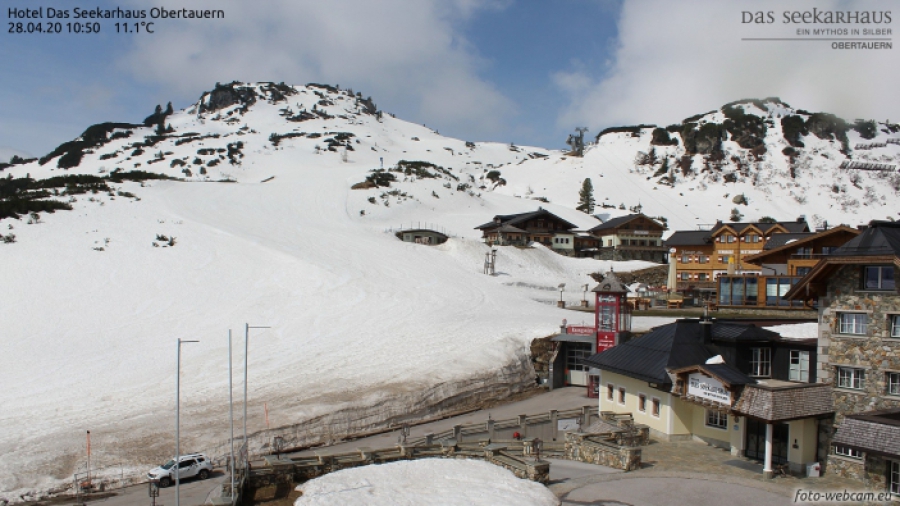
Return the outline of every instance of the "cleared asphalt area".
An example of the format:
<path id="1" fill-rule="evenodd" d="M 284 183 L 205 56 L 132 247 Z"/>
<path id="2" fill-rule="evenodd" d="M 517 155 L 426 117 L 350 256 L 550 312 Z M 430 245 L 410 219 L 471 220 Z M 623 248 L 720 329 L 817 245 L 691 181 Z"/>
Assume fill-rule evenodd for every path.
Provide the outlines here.
<path id="1" fill-rule="evenodd" d="M 578 484 L 570 491 L 559 495 L 563 506 L 668 506 L 680 505 L 701 506 L 740 506 L 783 505 L 792 504 L 791 498 L 778 494 L 752 487 L 708 479 L 649 477 L 624 476 L 620 479 L 612 479 L 597 483 Z"/>

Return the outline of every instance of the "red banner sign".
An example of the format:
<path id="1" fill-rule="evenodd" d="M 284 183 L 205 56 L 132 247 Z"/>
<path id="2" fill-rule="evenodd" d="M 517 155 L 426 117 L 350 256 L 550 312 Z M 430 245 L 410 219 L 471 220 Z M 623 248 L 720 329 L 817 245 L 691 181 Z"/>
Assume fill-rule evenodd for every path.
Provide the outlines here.
<path id="1" fill-rule="evenodd" d="M 596 331 L 595 327 L 579 326 L 567 326 L 566 332 L 569 334 L 588 335 L 594 335 Z"/>

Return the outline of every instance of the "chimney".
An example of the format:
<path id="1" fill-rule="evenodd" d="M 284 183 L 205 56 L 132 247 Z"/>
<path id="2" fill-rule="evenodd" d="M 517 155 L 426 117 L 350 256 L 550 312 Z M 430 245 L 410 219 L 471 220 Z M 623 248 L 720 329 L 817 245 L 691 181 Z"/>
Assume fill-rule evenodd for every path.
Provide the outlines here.
<path id="1" fill-rule="evenodd" d="M 802 223 L 806 221 L 806 217 L 805 214 L 803 214 L 799 216 L 796 221 L 798 223 Z"/>

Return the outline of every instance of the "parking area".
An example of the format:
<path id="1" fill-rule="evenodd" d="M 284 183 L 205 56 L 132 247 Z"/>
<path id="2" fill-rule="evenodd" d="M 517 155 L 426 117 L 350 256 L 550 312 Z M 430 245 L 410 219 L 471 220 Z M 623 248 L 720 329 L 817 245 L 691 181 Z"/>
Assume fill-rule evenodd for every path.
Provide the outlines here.
<path id="1" fill-rule="evenodd" d="M 819 478 L 780 477 L 773 479 L 763 478 L 761 464 L 752 460 L 733 456 L 727 451 L 698 442 L 654 442 L 642 449 L 644 468 L 627 473 L 605 468 L 592 472 L 592 465 L 554 460 L 551 465 L 551 483 L 549 487 L 562 501 L 562 506 L 618 506 L 622 505 L 645 506 L 659 506 L 689 504 L 693 506 L 720 506 L 725 500 L 729 506 L 744 506 L 792 504 L 797 490 L 833 491 L 849 490 L 863 491 L 861 483 L 827 474 Z"/>

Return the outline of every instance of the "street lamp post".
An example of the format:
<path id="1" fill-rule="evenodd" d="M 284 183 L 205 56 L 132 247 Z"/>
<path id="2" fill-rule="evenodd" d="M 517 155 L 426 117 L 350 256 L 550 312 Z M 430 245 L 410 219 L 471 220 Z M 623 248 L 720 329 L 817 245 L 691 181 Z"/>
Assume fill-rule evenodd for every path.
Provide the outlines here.
<path id="1" fill-rule="evenodd" d="M 243 414 L 243 439 L 244 451 L 247 459 L 249 460 L 249 450 L 247 436 L 247 389 L 248 367 L 248 353 L 249 331 L 251 329 L 267 329 L 272 327 L 262 326 L 251 326 L 245 323 L 245 353 L 244 376 L 244 391 Z"/>
<path id="2" fill-rule="evenodd" d="M 229 404 L 230 426 L 230 476 L 231 485 L 230 492 L 230 501 L 233 506 L 234 504 L 234 468 L 235 464 L 234 455 L 234 426 L 233 403 L 233 377 L 232 370 L 233 366 L 232 351 L 232 332 L 229 328 L 228 338 L 229 352 Z"/>
<path id="3" fill-rule="evenodd" d="M 175 470 L 176 492 L 176 506 L 180 506 L 180 471 L 179 467 L 180 463 L 180 374 L 181 352 L 181 343 L 197 343 L 197 340 L 183 340 L 179 337 L 177 344 L 177 362 L 176 385 L 176 452 L 174 464 Z"/>

